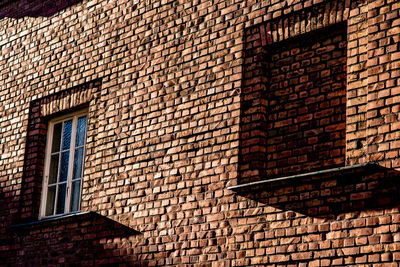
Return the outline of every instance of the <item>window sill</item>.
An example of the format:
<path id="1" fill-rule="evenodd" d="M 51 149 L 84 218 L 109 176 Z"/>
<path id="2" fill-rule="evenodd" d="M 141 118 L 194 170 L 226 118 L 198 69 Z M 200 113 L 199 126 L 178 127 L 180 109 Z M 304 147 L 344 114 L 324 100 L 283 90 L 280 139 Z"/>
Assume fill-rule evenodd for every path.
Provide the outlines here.
<path id="1" fill-rule="evenodd" d="M 78 223 L 86 221 L 96 222 L 94 223 L 97 224 L 102 223 L 100 224 L 109 225 L 113 230 L 118 228 L 130 234 L 135 235 L 140 234 L 140 232 L 113 220 L 107 217 L 101 215 L 95 212 L 80 212 L 76 213 L 72 213 L 53 217 L 49 218 L 45 218 L 35 221 L 24 223 L 16 224 L 9 226 L 9 230 L 16 232 L 24 232 L 38 229 L 42 228 L 51 227 L 73 223 Z"/>
<path id="2" fill-rule="evenodd" d="M 283 183 L 286 184 L 290 182 L 298 181 L 306 179 L 310 180 L 313 179 L 322 179 L 330 177 L 333 175 L 345 176 L 350 174 L 363 173 L 377 170 L 383 168 L 375 163 L 368 162 L 366 163 L 349 166 L 340 167 L 311 172 L 281 177 L 246 183 L 228 187 L 227 189 L 234 191 L 247 191 L 252 190 L 263 189 L 267 187 L 275 187 L 278 185 Z"/>
<path id="3" fill-rule="evenodd" d="M 8 228 L 16 230 L 21 229 L 30 229 L 34 228 L 47 226 L 53 224 L 57 224 L 61 222 L 65 223 L 66 222 L 83 220 L 92 216 L 96 213 L 93 212 L 80 212 L 76 213 L 64 214 L 63 215 L 40 219 L 36 221 L 26 222 L 28 223 L 13 224 Z"/>

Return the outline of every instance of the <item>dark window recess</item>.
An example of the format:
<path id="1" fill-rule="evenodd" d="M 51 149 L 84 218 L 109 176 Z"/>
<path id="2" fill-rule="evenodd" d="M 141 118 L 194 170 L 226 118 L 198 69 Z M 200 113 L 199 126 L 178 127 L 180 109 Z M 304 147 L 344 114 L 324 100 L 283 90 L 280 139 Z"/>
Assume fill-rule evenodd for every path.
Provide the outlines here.
<path id="1" fill-rule="evenodd" d="M 345 166 L 346 102 L 346 67 L 347 51 L 346 24 L 339 24 L 260 48 L 248 45 L 245 70 L 244 89 L 242 101 L 241 138 L 241 183 L 264 179 L 268 179 L 325 169 Z"/>
<path id="2" fill-rule="evenodd" d="M 343 166 L 345 158 L 346 102 L 346 32 L 340 28 L 334 30 L 330 27 L 329 30 L 297 38 L 293 40 L 279 43 L 270 49 L 268 69 L 269 75 L 266 95 L 267 103 L 267 129 L 266 140 L 267 160 L 267 175 L 276 176 L 285 175 L 325 168 Z"/>

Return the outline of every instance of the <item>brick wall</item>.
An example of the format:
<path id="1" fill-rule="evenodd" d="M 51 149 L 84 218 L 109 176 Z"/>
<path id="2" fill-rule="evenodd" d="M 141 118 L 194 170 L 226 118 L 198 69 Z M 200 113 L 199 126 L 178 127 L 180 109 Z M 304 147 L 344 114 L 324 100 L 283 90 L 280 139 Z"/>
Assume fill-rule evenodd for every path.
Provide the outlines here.
<path id="1" fill-rule="evenodd" d="M 200 266 L 296 265 L 338 265 L 396 263 L 400 259 L 398 179 L 398 116 L 400 4 L 396 1 L 327 1 L 312 0 L 302 1 L 99 1 L 70 1 L 66 4 L 35 1 L 1 2 L 0 11 L 0 265 L 77 264 L 119 264 L 147 266 L 181 265 Z M 65 111 L 83 104 L 89 107 L 89 123 L 81 209 L 95 214 L 18 226 L 24 213 L 25 223 L 34 221 L 39 207 L 28 196 L 38 190 L 29 179 L 30 156 L 37 152 L 29 139 L 34 104 L 75 89 L 82 88 L 81 97 L 69 97 L 48 102 L 39 115 L 48 118 L 61 104 Z M 272 150 L 268 136 L 282 131 L 280 147 L 288 145 L 287 126 L 277 127 L 277 123 L 285 118 L 290 102 L 271 104 L 267 94 L 278 94 L 276 72 L 284 74 L 282 90 L 301 85 L 300 80 L 289 86 L 284 83 L 292 73 L 283 71 L 279 63 L 296 55 L 319 50 L 322 46 L 333 51 L 319 54 L 325 66 L 314 73 L 333 79 L 324 87 L 317 86 L 322 79 L 313 79 L 308 94 L 313 90 L 334 90 L 327 109 L 321 100 L 318 108 L 327 116 L 317 119 L 318 110 L 311 114 L 313 124 L 322 125 L 325 118 L 336 129 L 330 137 L 318 136 L 330 148 L 297 154 L 293 166 L 289 155 L 279 170 L 272 170 L 285 149 L 277 153 Z M 269 178 L 268 170 L 276 176 L 291 168 L 296 172 L 305 165 L 298 159 L 303 156 L 315 158 L 310 169 L 372 162 L 376 164 L 338 172 L 234 190 L 227 187 Z M 291 122 L 290 127 L 299 127 L 300 107 Z M 320 157 L 328 153 L 333 162 L 321 164 Z M 95 93 L 84 86 L 98 81 Z M 339 59 L 328 69 L 329 57 Z M 303 36 L 309 36 L 307 42 L 296 42 Z M 322 129 L 313 125 L 307 130 Z"/>

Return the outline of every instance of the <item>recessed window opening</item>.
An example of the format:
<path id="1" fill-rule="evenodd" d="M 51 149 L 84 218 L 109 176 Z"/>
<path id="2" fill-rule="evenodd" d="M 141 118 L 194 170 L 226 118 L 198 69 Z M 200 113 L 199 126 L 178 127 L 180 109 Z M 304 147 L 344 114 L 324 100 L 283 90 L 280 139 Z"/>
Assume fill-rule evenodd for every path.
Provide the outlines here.
<path id="1" fill-rule="evenodd" d="M 266 128 L 267 177 L 282 176 L 335 167 L 344 166 L 345 160 L 346 103 L 346 67 L 347 51 L 346 28 L 344 23 L 271 45 L 267 49 L 268 62 L 266 65 L 268 73 L 266 91 Z"/>

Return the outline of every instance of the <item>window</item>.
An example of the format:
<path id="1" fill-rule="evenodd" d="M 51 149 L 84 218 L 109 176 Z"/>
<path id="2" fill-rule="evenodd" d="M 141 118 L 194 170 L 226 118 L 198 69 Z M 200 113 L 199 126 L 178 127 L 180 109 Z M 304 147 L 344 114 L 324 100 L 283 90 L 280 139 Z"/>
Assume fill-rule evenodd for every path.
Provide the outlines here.
<path id="1" fill-rule="evenodd" d="M 86 131 L 87 117 L 86 112 L 81 111 L 70 115 L 53 119 L 49 123 L 46 147 L 42 197 L 41 204 L 40 217 L 47 217 L 76 212 L 80 211 L 81 193 L 85 148 Z"/>

